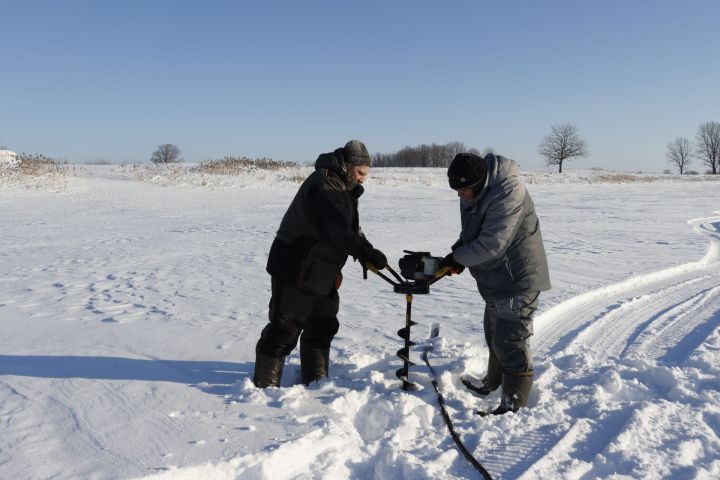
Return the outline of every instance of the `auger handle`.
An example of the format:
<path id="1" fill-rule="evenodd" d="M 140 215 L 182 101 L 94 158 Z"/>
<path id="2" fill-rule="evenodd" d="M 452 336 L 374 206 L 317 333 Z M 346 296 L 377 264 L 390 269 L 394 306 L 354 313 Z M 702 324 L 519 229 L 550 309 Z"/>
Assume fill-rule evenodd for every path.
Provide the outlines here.
<path id="1" fill-rule="evenodd" d="M 452 267 L 443 267 L 436 272 L 434 278 L 429 281 L 428 285 L 432 284 L 444 277 L 452 274 Z"/>
<path id="2" fill-rule="evenodd" d="M 367 262 L 361 262 L 363 269 L 363 279 L 367 280 L 367 272 L 368 270 L 374 273 L 383 279 L 390 284 L 394 286 L 405 283 L 399 275 L 387 264 L 384 268 L 388 270 L 398 281 L 397 283 L 385 275 L 377 268 L 373 265 Z"/>

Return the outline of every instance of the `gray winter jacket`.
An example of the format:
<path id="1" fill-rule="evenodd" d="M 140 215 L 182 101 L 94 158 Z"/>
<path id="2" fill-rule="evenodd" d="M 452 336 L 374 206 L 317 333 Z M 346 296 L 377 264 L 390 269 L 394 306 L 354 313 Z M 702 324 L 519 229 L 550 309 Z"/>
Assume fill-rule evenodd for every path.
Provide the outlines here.
<path id="1" fill-rule="evenodd" d="M 551 289 L 549 271 L 538 219 L 532 199 L 518 176 L 519 170 L 517 163 L 501 156 L 490 154 L 484 157 L 487 167 L 488 176 L 486 185 L 473 202 L 460 201 L 462 230 L 460 238 L 453 247 L 455 260 L 469 268 L 470 272 L 476 280 L 481 295 L 497 298 L 524 292 L 537 292 Z"/>

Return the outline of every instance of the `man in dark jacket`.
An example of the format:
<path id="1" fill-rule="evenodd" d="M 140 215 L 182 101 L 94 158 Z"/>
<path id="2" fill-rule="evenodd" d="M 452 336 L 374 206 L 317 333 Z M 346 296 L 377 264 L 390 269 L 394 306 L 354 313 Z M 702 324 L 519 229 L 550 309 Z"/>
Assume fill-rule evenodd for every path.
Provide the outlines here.
<path id="1" fill-rule="evenodd" d="M 315 171 L 303 182 L 283 218 L 269 254 L 266 270 L 271 276 L 271 298 L 269 308 L 269 322 L 265 327 L 257 344 L 254 382 L 257 387 L 279 386 L 285 358 L 300 342 L 301 371 L 303 383 L 308 384 L 328 374 L 330 344 L 338 330 L 339 323 L 336 317 L 339 307 L 338 289 L 342 279 L 341 270 L 350 255 L 381 270 L 387 263 L 385 255 L 370 244 L 359 227 L 358 200 L 364 190 L 362 185 L 369 172 L 371 160 L 365 145 L 358 140 L 351 140 L 343 147 L 319 156 L 315 165 Z"/>
<path id="2" fill-rule="evenodd" d="M 464 378 L 462 383 L 484 396 L 502 386 L 501 403 L 492 413 L 499 414 L 517 410 L 526 405 L 533 381 L 533 368 L 529 340 L 533 333 L 532 318 L 537 308 L 539 293 L 550 289 L 549 271 L 538 219 L 532 199 L 518 176 L 519 170 L 515 161 L 493 154 L 483 157 L 462 152 L 454 158 L 447 172 L 450 186 L 459 195 L 462 229 L 459 240 L 451 247 L 452 252 L 443 259 L 440 267 L 451 267 L 458 273 L 468 267 L 485 302 L 484 327 L 489 356 L 487 373 L 479 385 Z"/>

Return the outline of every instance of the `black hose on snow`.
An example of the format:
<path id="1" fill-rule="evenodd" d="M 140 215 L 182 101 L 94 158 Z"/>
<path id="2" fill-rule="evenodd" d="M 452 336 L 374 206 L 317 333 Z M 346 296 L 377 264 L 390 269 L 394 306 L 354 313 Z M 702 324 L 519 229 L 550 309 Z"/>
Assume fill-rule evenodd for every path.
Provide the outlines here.
<path id="1" fill-rule="evenodd" d="M 426 348 L 423 353 L 422 357 L 429 369 L 432 375 L 432 386 L 437 394 L 440 407 L 443 418 L 452 438 L 460 451 L 463 455 L 482 476 L 487 480 L 492 480 L 490 473 L 476 460 L 462 442 L 462 441 L 459 435 L 455 430 L 445 406 L 445 401 L 439 389 L 435 372 L 429 361 L 428 354 L 429 348 Z"/>

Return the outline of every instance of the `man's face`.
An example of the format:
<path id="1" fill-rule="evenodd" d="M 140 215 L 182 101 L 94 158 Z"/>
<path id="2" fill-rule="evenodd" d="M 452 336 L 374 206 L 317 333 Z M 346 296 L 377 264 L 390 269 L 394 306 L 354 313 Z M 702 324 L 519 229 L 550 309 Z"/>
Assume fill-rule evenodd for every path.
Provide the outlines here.
<path id="1" fill-rule="evenodd" d="M 460 188 L 456 190 L 459 197 L 467 201 L 468 202 L 473 202 L 474 198 L 473 188 Z"/>
<path id="2" fill-rule="evenodd" d="M 350 179 L 359 183 L 362 184 L 367 177 L 369 173 L 369 166 L 365 165 L 351 165 L 347 167 L 347 171 Z"/>

